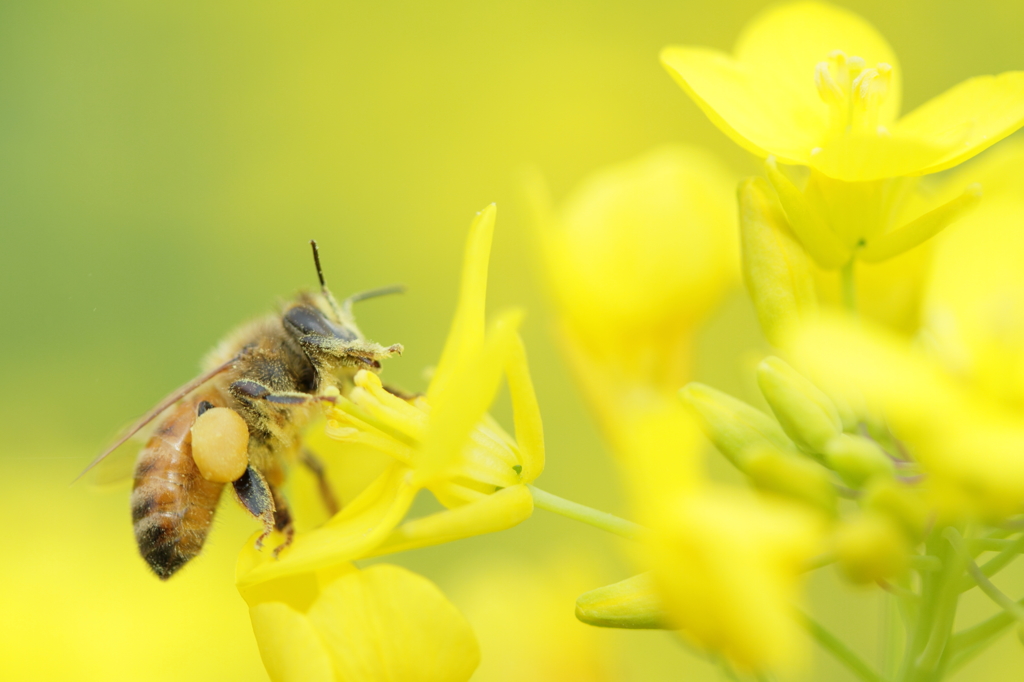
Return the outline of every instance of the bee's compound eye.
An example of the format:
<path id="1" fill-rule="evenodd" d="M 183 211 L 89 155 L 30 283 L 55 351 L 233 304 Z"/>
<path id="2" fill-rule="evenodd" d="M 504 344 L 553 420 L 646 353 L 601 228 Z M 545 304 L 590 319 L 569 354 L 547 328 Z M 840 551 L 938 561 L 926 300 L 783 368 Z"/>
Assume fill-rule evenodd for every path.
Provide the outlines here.
<path id="1" fill-rule="evenodd" d="M 227 483 L 237 480 L 245 471 L 248 465 L 248 427 L 240 415 L 230 408 L 214 407 L 203 412 L 196 420 L 192 428 L 192 456 L 203 478 L 212 482 Z"/>

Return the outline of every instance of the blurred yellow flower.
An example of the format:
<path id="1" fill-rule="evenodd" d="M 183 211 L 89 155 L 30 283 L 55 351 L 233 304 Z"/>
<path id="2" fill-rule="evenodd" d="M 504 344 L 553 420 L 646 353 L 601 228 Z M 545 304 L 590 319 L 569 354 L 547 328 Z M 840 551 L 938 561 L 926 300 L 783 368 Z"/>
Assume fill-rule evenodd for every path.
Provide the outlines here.
<path id="1" fill-rule="evenodd" d="M 922 208 L 907 200 L 915 181 L 906 178 L 945 170 L 972 157 L 1024 125 L 1024 71 L 971 78 L 899 119 L 902 77 L 894 54 L 884 39 L 863 19 L 845 10 L 816 2 L 799 2 L 768 9 L 748 26 L 739 38 L 734 57 L 708 48 L 672 47 L 664 49 L 661 60 L 670 73 L 717 126 L 745 149 L 768 160 L 767 171 L 796 235 L 820 267 L 835 270 L 855 257 L 868 262 L 885 261 L 927 240 L 977 204 L 981 189 L 971 186 L 945 204 Z M 810 167 L 806 181 L 791 177 L 777 163 Z"/>
<path id="2" fill-rule="evenodd" d="M 925 327 L 914 344 L 870 327 L 860 327 L 845 320 L 826 320 L 800 331 L 794 339 L 793 351 L 833 391 L 850 393 L 878 410 L 928 474 L 932 502 L 947 513 L 997 518 L 1020 511 L 1024 493 L 1024 364 L 1024 199 L 1019 173 L 1024 166 L 1024 145 L 1011 145 L 963 170 L 964 178 L 985 180 L 992 189 L 984 205 L 938 242 L 924 301 Z"/>
<path id="3" fill-rule="evenodd" d="M 607 607 L 599 614 L 600 605 L 590 603 L 589 620 L 628 617 L 631 607 L 638 622 L 664 618 L 667 627 L 677 628 L 699 645 L 728 657 L 734 664 L 749 670 L 784 667 L 797 663 L 801 654 L 800 625 L 794 610 L 797 582 L 808 560 L 821 550 L 824 517 L 819 510 L 768 496 L 757 497 L 706 483 L 695 457 L 700 432 L 687 413 L 663 406 L 640 414 L 632 425 L 633 437 L 625 441 L 626 456 L 633 479 L 633 501 L 638 520 L 651 531 L 641 538 L 640 558 L 651 573 L 659 608 L 641 583 L 626 583 L 605 602 Z M 780 428 L 776 435 L 750 437 L 786 439 Z M 750 424 L 751 433 L 758 432 L 764 423 Z M 594 591 L 589 602 L 598 601 L 603 591 Z"/>
<path id="4" fill-rule="evenodd" d="M 871 25 L 848 10 L 817 2 L 797 2 L 771 8 L 750 22 L 737 41 L 734 56 L 703 47 L 669 47 L 662 52 L 662 61 L 671 74 L 720 129 L 745 148 L 764 159 L 773 155 L 782 163 L 809 166 L 827 177 L 852 183 L 932 173 L 952 167 L 986 149 L 1024 125 L 1024 72 L 970 78 L 899 119 L 902 75 L 893 50 Z"/>
<path id="5" fill-rule="evenodd" d="M 544 465 L 542 425 L 523 347 L 516 333 L 521 314 L 517 311 L 504 313 L 485 331 L 485 307 L 487 269 L 495 215 L 493 204 L 478 214 L 469 235 L 458 306 L 448 340 L 426 396 L 405 399 L 387 390 L 373 372 L 361 372 L 355 376 L 355 387 L 347 397 L 335 394 L 336 404 L 328 416 L 327 435 L 335 440 L 368 446 L 391 457 L 395 461 L 353 501 L 321 527 L 298 535 L 277 561 L 263 554 L 263 560 L 239 567 L 238 586 L 244 595 L 258 589 L 264 583 L 362 558 L 431 545 L 512 527 L 530 516 L 534 505 L 526 485 L 540 474 Z M 486 412 L 498 389 L 503 372 L 507 378 L 514 411 L 517 440 L 512 439 Z M 419 489 L 430 489 L 448 510 L 400 525 Z"/>
<path id="6" fill-rule="evenodd" d="M 538 221 L 539 239 L 548 281 L 555 298 L 564 348 L 585 390 L 600 412 L 628 400 L 627 392 L 638 387 L 673 393 L 690 377 L 693 330 L 714 307 L 736 279 L 738 268 L 733 176 L 711 155 L 693 147 L 667 147 L 601 171 L 581 184 L 556 213 L 547 209 L 542 198 Z"/>
<path id="7" fill-rule="evenodd" d="M 470 678 L 480 661 L 479 647 L 468 622 L 433 583 L 400 567 L 380 564 L 361 571 L 349 565 L 340 566 L 309 599 L 295 599 L 298 593 L 277 595 L 275 599 L 250 601 L 250 613 L 253 629 L 265 667 L 272 682 L 463 682 Z M 308 575 L 311 585 L 318 576 Z"/>
<path id="8" fill-rule="evenodd" d="M 695 496 L 680 495 L 670 507 L 669 515 L 655 529 L 656 536 L 649 546 L 655 580 L 670 622 L 703 646 L 723 654 L 740 667 L 752 670 L 793 666 L 802 656 L 801 628 L 794 608 L 798 580 L 808 560 L 819 551 L 820 523 L 801 508 L 765 498 L 761 499 L 711 488 Z"/>

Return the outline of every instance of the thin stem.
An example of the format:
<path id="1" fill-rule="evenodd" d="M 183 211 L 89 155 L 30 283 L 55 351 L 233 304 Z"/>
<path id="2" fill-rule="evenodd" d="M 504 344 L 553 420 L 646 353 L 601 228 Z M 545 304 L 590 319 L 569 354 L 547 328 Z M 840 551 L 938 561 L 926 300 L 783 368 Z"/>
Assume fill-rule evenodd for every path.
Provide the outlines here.
<path id="1" fill-rule="evenodd" d="M 987 577 L 992 577 L 1008 565 L 1020 554 L 1024 551 L 1024 534 L 1006 547 L 998 554 L 983 565 L 979 569 L 982 574 Z M 961 591 L 965 591 L 971 589 L 976 586 L 976 582 L 965 576 L 958 586 Z"/>
<path id="2" fill-rule="evenodd" d="M 865 682 L 885 682 L 884 678 L 876 672 L 858 655 L 850 649 L 838 638 L 821 625 L 805 614 L 801 614 L 807 630 L 816 641 L 857 677 Z"/>
<path id="3" fill-rule="evenodd" d="M 857 310 L 854 270 L 855 259 L 851 258 L 840 270 L 841 287 L 842 299 L 845 309 L 852 314 L 856 314 Z"/>
<path id="4" fill-rule="evenodd" d="M 618 517 L 557 496 L 542 490 L 532 485 L 527 485 L 533 496 L 535 506 L 566 517 L 630 539 L 635 539 L 644 533 L 645 529 L 636 523 Z"/>
<path id="5" fill-rule="evenodd" d="M 1024 607 L 1019 604 L 1000 591 L 988 578 L 971 558 L 968 548 L 962 536 L 953 528 L 947 528 L 944 534 L 954 549 L 966 563 L 967 569 L 970 574 L 984 593 L 1005 611 L 1024 624 Z"/>

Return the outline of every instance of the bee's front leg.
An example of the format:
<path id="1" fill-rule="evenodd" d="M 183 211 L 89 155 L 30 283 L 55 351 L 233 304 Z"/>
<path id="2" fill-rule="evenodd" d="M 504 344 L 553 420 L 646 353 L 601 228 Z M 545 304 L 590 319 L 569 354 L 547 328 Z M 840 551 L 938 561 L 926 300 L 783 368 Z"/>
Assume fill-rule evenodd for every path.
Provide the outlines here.
<path id="1" fill-rule="evenodd" d="M 276 496 L 260 472 L 250 465 L 239 479 L 232 483 L 236 497 L 243 507 L 256 518 L 262 521 L 264 525 L 263 532 L 256 542 L 257 549 L 261 548 L 264 539 L 275 529 L 277 514 L 275 510 L 275 502 Z M 290 516 L 285 509 L 284 514 L 288 517 L 290 525 Z"/>

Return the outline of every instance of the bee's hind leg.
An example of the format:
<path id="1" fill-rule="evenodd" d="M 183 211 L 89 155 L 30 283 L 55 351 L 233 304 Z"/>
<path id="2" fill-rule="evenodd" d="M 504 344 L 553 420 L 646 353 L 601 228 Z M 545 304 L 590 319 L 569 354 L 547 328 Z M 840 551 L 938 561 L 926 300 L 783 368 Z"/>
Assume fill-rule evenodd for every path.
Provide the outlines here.
<path id="1" fill-rule="evenodd" d="M 233 489 L 236 497 L 242 506 L 254 517 L 264 523 L 264 530 L 256 542 L 257 549 L 261 548 L 264 539 L 274 530 L 281 512 L 276 512 L 276 504 L 279 496 L 274 494 L 264 477 L 253 466 L 248 466 L 246 470 L 241 477 L 232 483 Z M 287 517 L 289 526 L 291 525 L 290 516 L 285 508 L 282 515 Z"/>
<path id="2" fill-rule="evenodd" d="M 307 448 L 303 448 L 300 457 L 300 462 L 311 471 L 317 479 L 320 495 L 328 514 L 332 517 L 338 513 L 341 507 L 326 477 L 326 471 L 323 463 L 316 454 Z"/>

